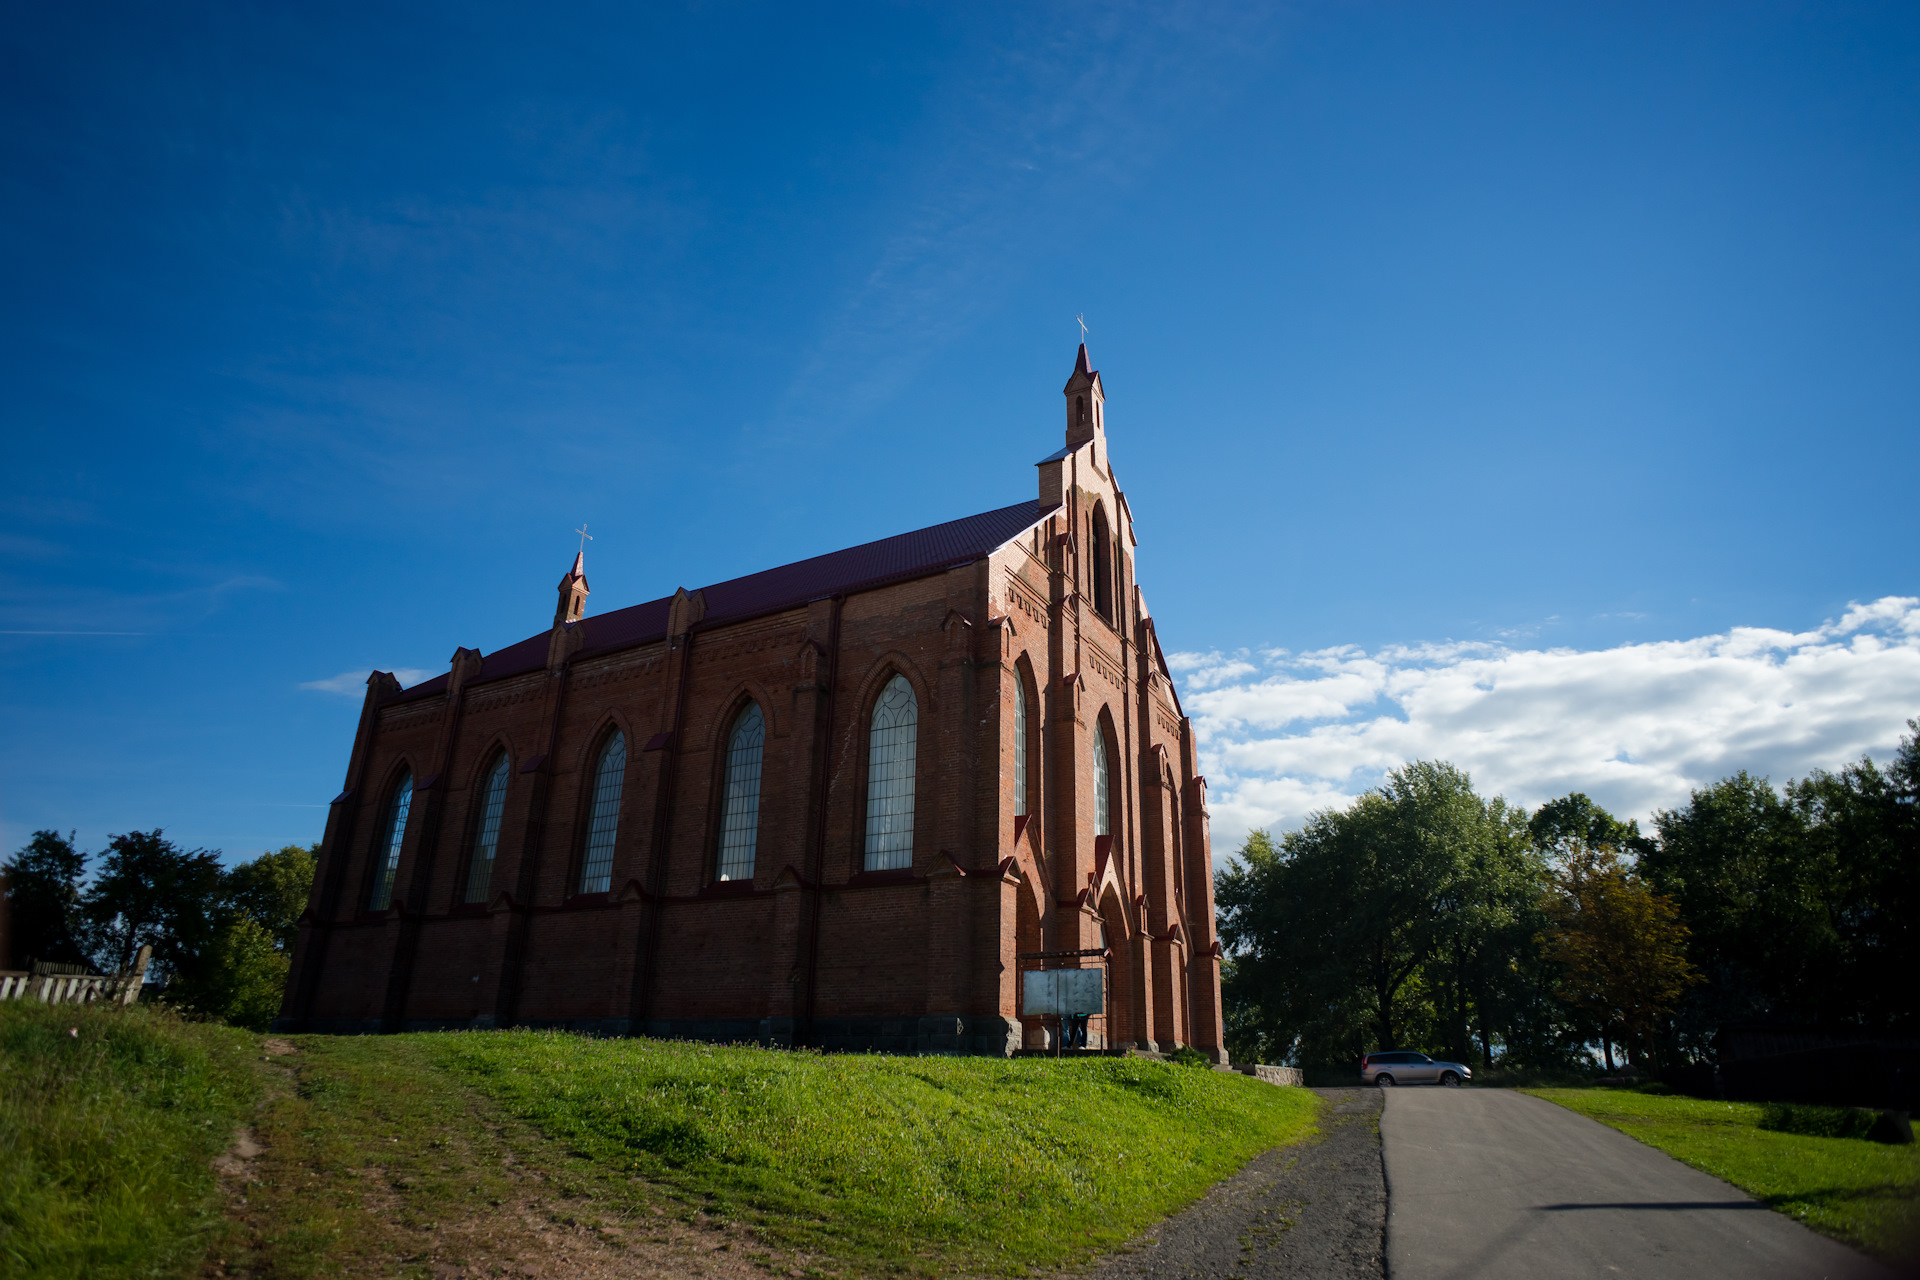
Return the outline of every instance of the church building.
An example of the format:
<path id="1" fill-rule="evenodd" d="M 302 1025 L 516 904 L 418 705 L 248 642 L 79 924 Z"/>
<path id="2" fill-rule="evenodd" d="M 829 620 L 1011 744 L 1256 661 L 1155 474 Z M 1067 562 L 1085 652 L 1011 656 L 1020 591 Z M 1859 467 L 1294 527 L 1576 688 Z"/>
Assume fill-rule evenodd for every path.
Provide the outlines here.
<path id="1" fill-rule="evenodd" d="M 1205 779 L 1135 572 L 1135 522 L 1107 449 L 1102 381 L 1082 346 L 1064 393 L 1065 444 L 1037 462 L 1037 496 L 1005 507 L 606 613 L 590 614 L 583 554 L 561 580 L 551 629 L 489 654 L 459 647 L 447 672 L 405 690 L 386 672 L 371 675 L 341 794 L 331 804 L 313 893 L 300 925 L 280 1030 L 354 1032 L 523 1026 L 853 1050 L 998 1054 L 1045 1045 L 1053 1021 L 1022 1008 L 1022 970 L 1061 964 L 1105 969 L 1105 1011 L 1090 1023 L 1090 1044 L 1170 1051 L 1184 1044 L 1225 1061 Z"/>

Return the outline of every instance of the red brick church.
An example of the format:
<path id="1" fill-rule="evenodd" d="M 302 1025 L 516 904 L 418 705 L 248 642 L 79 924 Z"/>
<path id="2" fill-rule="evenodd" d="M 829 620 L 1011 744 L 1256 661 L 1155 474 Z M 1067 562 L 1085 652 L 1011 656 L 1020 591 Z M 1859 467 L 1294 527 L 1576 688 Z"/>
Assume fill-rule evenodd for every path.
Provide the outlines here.
<path id="1" fill-rule="evenodd" d="M 1224 1053 L 1205 782 L 1196 769 L 1195 745 L 1134 574 L 1135 523 L 1107 451 L 1102 383 L 1083 346 L 1065 390 L 1066 444 L 1039 461 L 1036 499 L 591 617 L 583 558 L 562 578 L 551 629 L 490 654 L 459 647 L 448 672 L 404 691 L 388 672 L 371 675 L 342 790 L 331 806 L 313 895 L 301 925 L 281 1029 L 344 1032 L 520 1025 L 856 1050 L 1003 1054 L 1042 1041 L 1044 1022 L 1019 1007 L 1025 953 L 1106 950 L 1109 1013 L 1091 1022 L 1093 1044 Z"/>

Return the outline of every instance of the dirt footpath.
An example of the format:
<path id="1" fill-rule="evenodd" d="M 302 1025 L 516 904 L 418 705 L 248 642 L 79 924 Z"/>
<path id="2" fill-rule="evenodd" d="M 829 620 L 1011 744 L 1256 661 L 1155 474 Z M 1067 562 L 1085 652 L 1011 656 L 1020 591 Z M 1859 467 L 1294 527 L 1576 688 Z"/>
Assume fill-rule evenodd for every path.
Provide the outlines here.
<path id="1" fill-rule="evenodd" d="M 1201 1201 L 1157 1226 L 1091 1270 L 1101 1280 L 1196 1278 L 1311 1277 L 1315 1280 L 1382 1280 L 1384 1273 L 1385 1184 L 1380 1140 L 1381 1090 L 1352 1088 L 1314 1090 L 1329 1102 L 1317 1136 L 1301 1144 L 1267 1152 L 1215 1186 Z"/>

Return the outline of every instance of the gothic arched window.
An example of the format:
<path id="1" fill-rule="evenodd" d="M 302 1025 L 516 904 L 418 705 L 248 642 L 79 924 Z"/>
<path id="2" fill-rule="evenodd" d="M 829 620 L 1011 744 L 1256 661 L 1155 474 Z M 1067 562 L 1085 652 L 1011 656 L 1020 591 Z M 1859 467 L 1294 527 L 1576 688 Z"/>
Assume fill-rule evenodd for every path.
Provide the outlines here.
<path id="1" fill-rule="evenodd" d="M 481 795 L 480 818 L 476 833 L 464 900 L 469 903 L 484 902 L 489 890 L 498 841 L 509 775 L 509 757 L 503 750 L 488 774 Z"/>
<path id="2" fill-rule="evenodd" d="M 388 910 L 392 901 L 392 891 L 413 794 L 413 786 L 410 772 L 403 773 L 390 794 L 376 853 L 380 860 L 369 905 L 372 911 Z"/>
<path id="3" fill-rule="evenodd" d="M 1113 558 L 1112 541 L 1103 507 L 1096 506 L 1093 513 L 1091 554 L 1094 604 L 1097 611 L 1110 622 L 1113 621 Z"/>
<path id="4" fill-rule="evenodd" d="M 1094 799 L 1096 836 L 1110 836 L 1112 832 L 1111 811 L 1111 766 L 1107 736 L 1103 728 L 1096 727 L 1094 760 L 1095 770 L 1095 794 Z"/>
<path id="5" fill-rule="evenodd" d="M 610 889 L 611 873 L 626 760 L 624 736 L 616 730 L 609 737 L 596 763 L 588 831 L 578 893 L 605 893 Z"/>
<path id="6" fill-rule="evenodd" d="M 716 878 L 723 881 L 752 879 L 754 869 L 765 733 L 763 713 L 757 703 L 749 703 L 736 719 L 727 750 L 722 819 Z"/>
<path id="7" fill-rule="evenodd" d="M 902 674 L 895 674 L 883 689 L 874 705 L 870 728 L 865 850 L 865 869 L 872 870 L 911 868 L 917 731 L 917 702 L 911 685 Z"/>
<path id="8" fill-rule="evenodd" d="M 1014 815 L 1018 817 L 1028 815 L 1028 712 L 1024 678 L 1017 666 L 1013 670 L 1015 693 L 1014 724 Z"/>

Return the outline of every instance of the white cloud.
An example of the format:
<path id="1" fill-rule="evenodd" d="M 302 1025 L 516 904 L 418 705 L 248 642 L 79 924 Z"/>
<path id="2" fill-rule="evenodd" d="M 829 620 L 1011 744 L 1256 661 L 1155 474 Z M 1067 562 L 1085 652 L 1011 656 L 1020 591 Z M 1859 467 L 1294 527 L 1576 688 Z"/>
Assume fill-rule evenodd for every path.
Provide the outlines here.
<path id="1" fill-rule="evenodd" d="M 363 698 L 371 669 L 354 669 L 329 678 L 301 683 L 298 688 L 354 698 Z M 395 668 L 391 671 L 403 688 L 411 687 L 435 673 L 427 670 L 408 668 Z"/>
<path id="2" fill-rule="evenodd" d="M 1603 650 L 1528 649 L 1478 642 L 1393 646 L 1371 654 L 1351 646 L 1301 653 L 1279 651 L 1169 655 L 1194 721 L 1209 778 L 1216 856 L 1224 858 L 1255 825 L 1289 830 L 1315 809 L 1346 803 L 1401 763 L 1417 758 L 1444 758 L 1470 771 L 1480 791 L 1530 806 L 1573 790 L 1585 791 L 1624 818 L 1683 803 L 1689 791 L 1742 768 L 1781 780 L 1873 755 L 1884 759 L 1920 708 L 1920 598 L 1886 596 L 1804 633 L 1748 626 L 1696 639 L 1631 644 Z"/>

